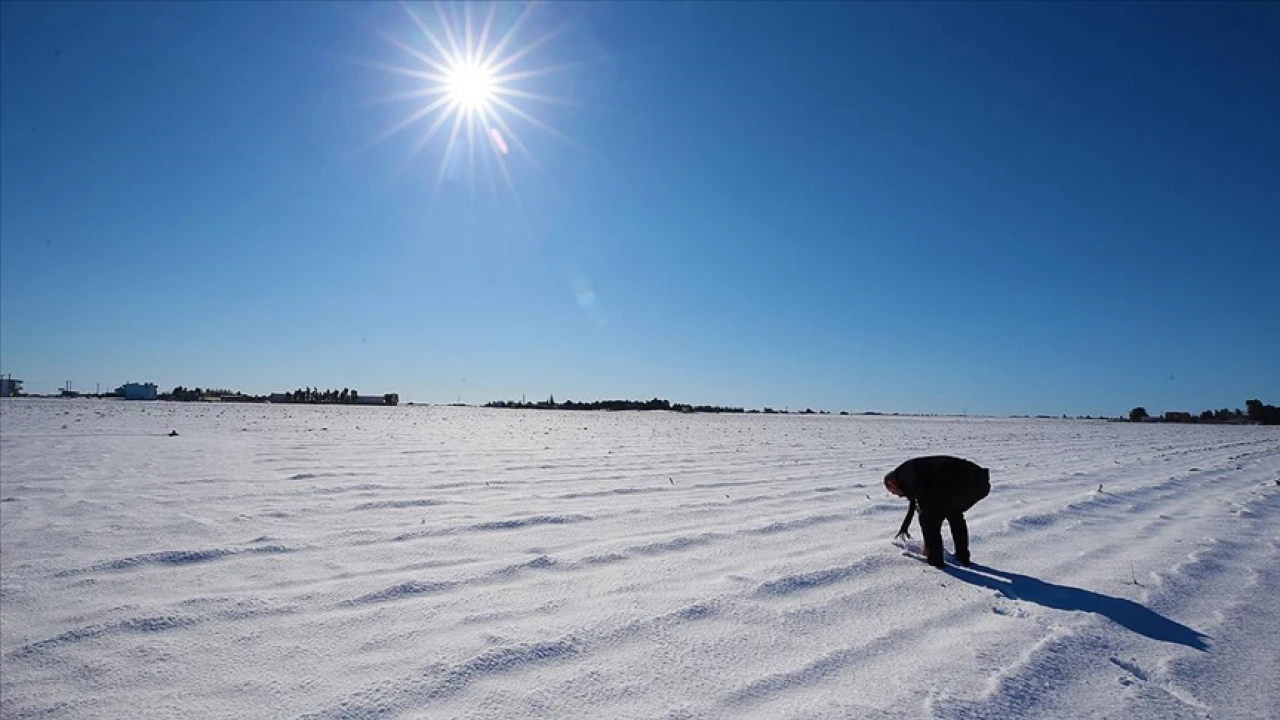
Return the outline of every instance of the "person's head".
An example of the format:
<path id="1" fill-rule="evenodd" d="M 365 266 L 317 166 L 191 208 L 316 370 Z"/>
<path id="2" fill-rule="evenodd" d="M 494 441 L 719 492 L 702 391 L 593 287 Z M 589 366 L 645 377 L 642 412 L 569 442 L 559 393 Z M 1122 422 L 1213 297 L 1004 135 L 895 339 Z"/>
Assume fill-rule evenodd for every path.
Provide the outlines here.
<path id="1" fill-rule="evenodd" d="M 887 490 L 892 494 L 899 497 L 905 497 L 905 495 L 899 487 L 896 479 L 895 472 L 890 472 L 884 476 L 884 484 Z"/>

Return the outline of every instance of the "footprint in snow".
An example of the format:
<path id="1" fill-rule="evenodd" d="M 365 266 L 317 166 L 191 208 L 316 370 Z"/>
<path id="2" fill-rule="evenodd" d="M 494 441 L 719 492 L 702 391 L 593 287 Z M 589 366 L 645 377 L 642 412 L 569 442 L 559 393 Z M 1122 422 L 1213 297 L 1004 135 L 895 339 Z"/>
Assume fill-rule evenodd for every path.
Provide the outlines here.
<path id="1" fill-rule="evenodd" d="M 1136 679 L 1144 682 L 1148 680 L 1147 674 L 1132 661 L 1125 661 L 1115 657 L 1110 657 L 1109 661 L 1132 675 Z M 1122 677 L 1119 680 L 1122 685 L 1127 685 L 1132 683 L 1125 681 L 1130 678 Z"/>
<path id="2" fill-rule="evenodd" d="M 1027 611 L 1019 607 L 1012 607 L 992 606 L 992 612 L 997 615 L 1019 619 L 1025 619 L 1030 616 Z"/>

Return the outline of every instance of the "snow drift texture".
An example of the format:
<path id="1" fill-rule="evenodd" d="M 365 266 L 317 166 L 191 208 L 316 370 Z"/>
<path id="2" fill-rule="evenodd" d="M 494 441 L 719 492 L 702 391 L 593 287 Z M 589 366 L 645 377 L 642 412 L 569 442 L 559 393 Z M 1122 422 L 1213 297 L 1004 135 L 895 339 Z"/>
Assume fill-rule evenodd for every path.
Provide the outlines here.
<path id="1" fill-rule="evenodd" d="M 470 409 L 222 406 L 5 399 L 0 405 L 0 712 L 5 718 L 232 717 L 367 718 L 414 717 L 695 718 L 1000 717 L 1261 718 L 1280 716 L 1280 434 L 1273 428 L 1184 426 L 1058 421 L 535 412 Z M 906 505 L 881 487 L 882 474 L 908 456 L 938 452 L 962 454 L 992 468 L 993 493 L 970 513 L 975 568 L 933 570 L 891 539 Z"/>

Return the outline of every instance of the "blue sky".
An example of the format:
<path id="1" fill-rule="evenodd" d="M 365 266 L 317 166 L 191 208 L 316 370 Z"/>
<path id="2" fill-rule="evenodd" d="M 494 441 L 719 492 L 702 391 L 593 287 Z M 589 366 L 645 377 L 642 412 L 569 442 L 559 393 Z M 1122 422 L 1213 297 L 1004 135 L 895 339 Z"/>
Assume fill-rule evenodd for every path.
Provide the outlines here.
<path id="1" fill-rule="evenodd" d="M 1280 403 L 1280 6 L 1275 4 L 857 3 L 549 3 L 532 9 L 504 51 L 508 55 L 551 33 L 506 71 L 556 70 L 510 82 L 510 87 L 562 101 L 510 97 L 546 129 L 506 110 L 508 187 L 491 142 L 478 138 L 472 165 L 464 132 L 441 174 L 449 126 L 412 155 L 432 117 L 376 144 L 370 142 L 431 99 L 372 102 L 435 84 L 385 68 L 428 68 L 387 38 L 436 55 L 407 14 L 394 3 L 291 3 L 3 3 L 0 15 L 0 367 L 37 391 L 139 380 L 270 392 L 304 385 L 398 392 L 408 401 L 645 397 L 730 405 L 919 412 L 1121 414 L 1139 403 L 1153 410 L 1241 407 L 1250 396 Z M 520 16 L 521 6 L 500 7 L 488 46 Z M 430 6 L 413 6 L 436 33 L 441 23 Z"/>

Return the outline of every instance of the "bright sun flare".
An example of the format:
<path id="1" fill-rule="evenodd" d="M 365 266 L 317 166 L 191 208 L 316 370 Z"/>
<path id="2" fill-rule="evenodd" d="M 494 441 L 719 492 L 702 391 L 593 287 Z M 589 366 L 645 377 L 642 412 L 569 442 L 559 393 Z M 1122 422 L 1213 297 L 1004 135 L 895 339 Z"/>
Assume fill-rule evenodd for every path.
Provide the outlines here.
<path id="1" fill-rule="evenodd" d="M 525 43 L 515 39 L 535 3 L 526 5 L 511 25 L 501 32 L 497 26 L 498 4 L 491 4 L 483 19 L 473 16 L 471 3 L 452 7 L 450 14 L 439 4 L 433 3 L 435 23 L 417 13 L 408 4 L 401 4 L 422 42 L 412 44 L 388 34 L 387 40 L 415 60 L 409 67 L 373 62 L 363 64 L 413 80 L 413 87 L 384 99 L 392 101 L 409 100 L 420 103 L 417 109 L 368 143 L 377 144 L 416 125 L 424 127 L 405 162 L 405 167 L 437 137 L 446 137 L 431 198 L 432 206 L 447 172 L 464 162 L 473 181 L 478 158 L 487 170 L 497 169 L 508 188 L 519 200 L 506 162 L 511 148 L 518 149 L 539 171 L 543 171 L 508 121 L 517 118 L 572 144 L 577 144 L 539 120 L 524 107 L 529 103 L 556 103 L 562 100 L 516 85 L 581 64 L 576 62 L 529 67 L 530 54 L 562 32 L 564 25 Z"/>

